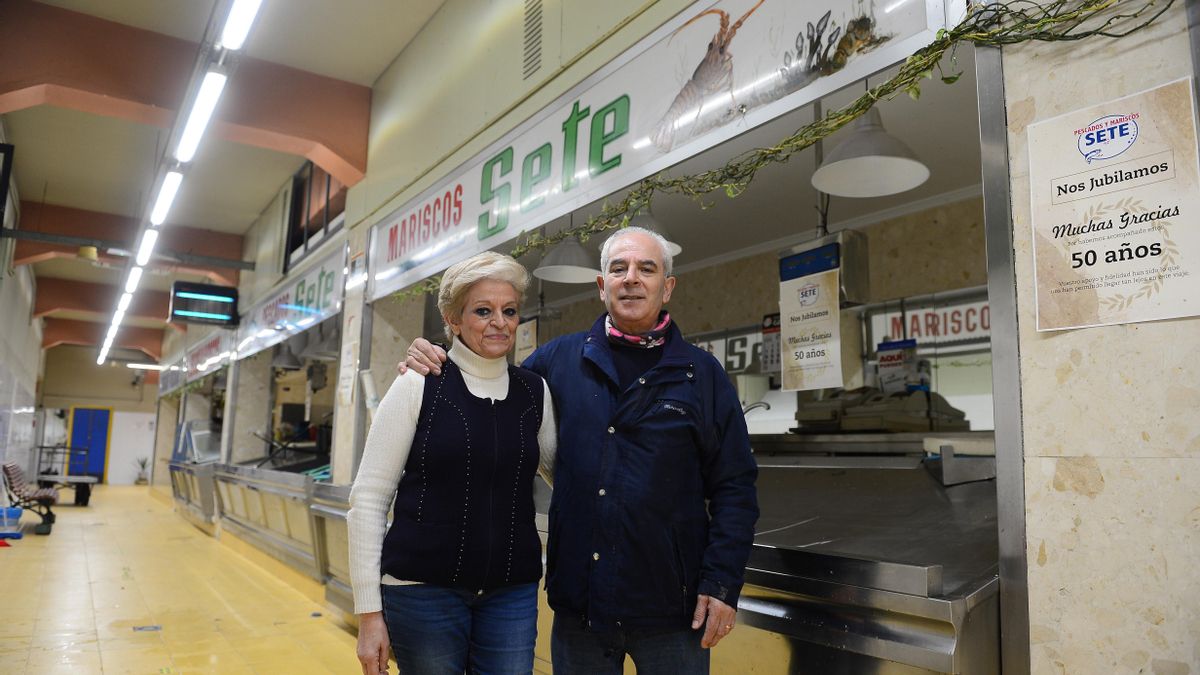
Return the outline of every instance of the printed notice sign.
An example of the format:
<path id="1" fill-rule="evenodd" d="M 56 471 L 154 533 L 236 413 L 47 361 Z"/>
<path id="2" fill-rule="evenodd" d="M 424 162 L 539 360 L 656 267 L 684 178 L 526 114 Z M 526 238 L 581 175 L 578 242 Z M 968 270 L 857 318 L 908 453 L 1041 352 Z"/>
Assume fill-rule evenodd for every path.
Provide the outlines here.
<path id="1" fill-rule="evenodd" d="M 1200 313 L 1200 174 L 1191 77 L 1124 98 L 1059 116 L 1029 127 L 1029 145 L 1037 330 L 1047 331 L 1192 316 Z"/>
<path id="2" fill-rule="evenodd" d="M 782 390 L 789 391 L 841 387 L 843 383 L 840 348 L 839 270 L 835 269 L 803 276 L 780 283 Z"/>

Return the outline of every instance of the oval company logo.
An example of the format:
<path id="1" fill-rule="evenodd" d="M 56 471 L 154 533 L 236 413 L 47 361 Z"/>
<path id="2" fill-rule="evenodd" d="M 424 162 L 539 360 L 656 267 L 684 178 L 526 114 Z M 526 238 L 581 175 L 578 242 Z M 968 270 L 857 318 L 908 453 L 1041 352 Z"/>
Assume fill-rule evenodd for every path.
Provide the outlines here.
<path id="1" fill-rule="evenodd" d="M 816 303 L 819 298 L 819 286 L 815 284 L 809 284 L 802 287 L 798 290 L 798 301 L 801 306 L 809 306 Z"/>
<path id="2" fill-rule="evenodd" d="M 1122 154 L 1131 147 L 1138 138 L 1139 128 L 1136 121 L 1141 115 L 1135 113 L 1126 115 L 1108 115 L 1097 119 L 1083 129 L 1076 130 L 1077 142 L 1077 149 L 1089 164 L 1096 160 L 1107 160 Z"/>

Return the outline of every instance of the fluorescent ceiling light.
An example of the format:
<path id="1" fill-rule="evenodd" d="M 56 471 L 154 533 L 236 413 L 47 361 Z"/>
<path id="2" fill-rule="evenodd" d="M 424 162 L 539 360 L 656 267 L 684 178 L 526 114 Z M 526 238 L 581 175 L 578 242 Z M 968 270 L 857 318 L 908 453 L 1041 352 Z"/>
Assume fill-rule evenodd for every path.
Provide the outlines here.
<path id="1" fill-rule="evenodd" d="M 106 359 L 107 353 L 102 351 L 98 357 L 96 361 L 97 365 L 103 365 Z"/>
<path id="2" fill-rule="evenodd" d="M 117 311 L 124 313 L 128 308 L 131 302 L 132 298 L 132 293 L 123 293 L 119 301 Z"/>
<path id="3" fill-rule="evenodd" d="M 146 370 L 161 371 L 167 369 L 167 366 L 157 364 L 143 363 L 127 363 L 126 366 L 132 369 Z"/>
<path id="4" fill-rule="evenodd" d="M 143 268 L 139 266 L 131 269 L 125 285 L 125 292 L 131 294 L 137 291 L 143 272 Z"/>
<path id="5" fill-rule="evenodd" d="M 136 256 L 136 264 L 140 266 L 146 265 L 149 261 L 158 237 L 158 231 L 153 229 L 148 229 L 143 233 L 143 237 Z"/>
<path id="6" fill-rule="evenodd" d="M 227 80 L 226 75 L 213 71 L 208 71 L 205 75 L 191 109 L 178 145 L 175 154 L 177 160 L 184 163 L 189 162 L 193 159 L 199 143 L 210 120 Z"/>
<path id="7" fill-rule="evenodd" d="M 174 200 L 183 177 L 181 173 L 174 171 L 170 171 L 165 176 L 150 217 L 151 223 L 156 226 L 161 225 L 165 220 Z"/>
<path id="8" fill-rule="evenodd" d="M 123 321 L 125 315 L 125 311 L 117 311 L 113 316 L 111 324 L 114 329 L 120 326 Z"/>
<path id="9" fill-rule="evenodd" d="M 220 47 L 231 50 L 236 50 L 242 47 L 259 9 L 261 4 L 261 0 L 235 0 L 225 23 L 220 40 Z"/>

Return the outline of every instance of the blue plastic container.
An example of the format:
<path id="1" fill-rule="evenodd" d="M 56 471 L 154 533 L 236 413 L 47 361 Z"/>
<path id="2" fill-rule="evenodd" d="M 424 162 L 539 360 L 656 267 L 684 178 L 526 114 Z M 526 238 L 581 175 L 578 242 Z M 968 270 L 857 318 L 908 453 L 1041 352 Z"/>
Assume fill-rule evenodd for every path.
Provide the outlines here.
<path id="1" fill-rule="evenodd" d="M 19 507 L 0 507 L 0 539 L 20 539 L 23 535 L 21 529 L 20 520 L 22 515 L 23 509 Z"/>

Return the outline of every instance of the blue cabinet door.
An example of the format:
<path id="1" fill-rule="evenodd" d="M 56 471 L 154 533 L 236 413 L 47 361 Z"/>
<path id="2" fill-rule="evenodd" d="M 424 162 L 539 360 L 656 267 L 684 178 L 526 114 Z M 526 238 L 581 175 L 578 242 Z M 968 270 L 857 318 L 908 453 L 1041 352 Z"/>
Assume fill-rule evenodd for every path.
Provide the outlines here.
<path id="1" fill-rule="evenodd" d="M 74 408 L 72 420 L 71 445 L 72 450 L 69 474 L 77 475 L 91 475 L 103 480 L 105 470 L 110 420 L 110 410 L 104 409 Z"/>

